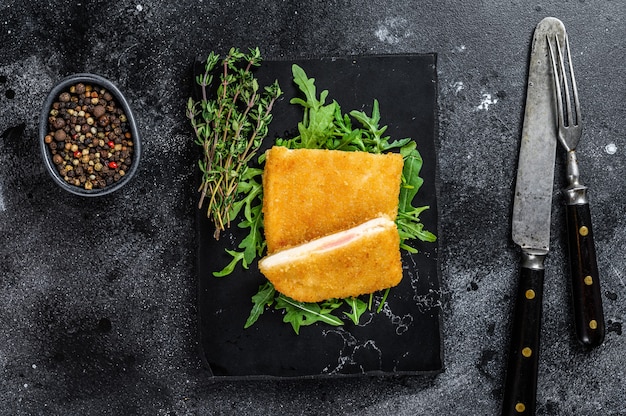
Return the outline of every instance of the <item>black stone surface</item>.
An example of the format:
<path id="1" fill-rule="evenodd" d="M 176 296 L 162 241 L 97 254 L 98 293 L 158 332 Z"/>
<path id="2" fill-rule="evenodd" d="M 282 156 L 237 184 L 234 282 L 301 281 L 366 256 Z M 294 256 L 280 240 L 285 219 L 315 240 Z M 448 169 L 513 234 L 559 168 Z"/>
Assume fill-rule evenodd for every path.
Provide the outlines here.
<path id="1" fill-rule="evenodd" d="M 271 310 L 261 316 L 255 325 L 248 329 L 243 328 L 251 308 L 251 298 L 266 280 L 259 271 L 255 261 L 246 269 L 239 267 L 227 278 L 215 278 L 212 273 L 220 270 L 233 259 L 224 250 L 240 251 L 238 246 L 249 232 L 233 226 L 216 241 L 213 236 L 214 226 L 204 210 L 197 210 L 198 246 L 198 315 L 201 354 L 215 377 L 263 378 L 272 377 L 290 378 L 371 375 L 400 375 L 433 374 L 443 370 L 441 328 L 441 292 L 437 243 L 411 242 L 417 253 L 403 252 L 403 280 L 388 293 L 385 308 L 376 314 L 377 306 L 366 312 L 357 327 L 346 318 L 343 326 L 316 325 L 302 330 L 296 337 L 291 326 L 283 322 L 283 314 Z M 416 196 L 415 205 L 430 207 L 419 216 L 424 228 L 438 234 L 435 149 L 437 92 L 436 54 L 357 56 L 329 59 L 311 59 L 292 61 L 265 61 L 256 73 L 261 87 L 278 80 L 284 95 L 275 104 L 272 111 L 273 119 L 260 153 L 271 147 L 275 138 L 289 138 L 296 135 L 296 127 L 303 117 L 302 106 L 290 104 L 291 98 L 303 96 L 293 80 L 292 64 L 296 63 L 315 79 L 317 94 L 328 91 L 327 104 L 336 99 L 345 115 L 353 108 L 371 115 L 374 97 L 378 101 L 387 129 L 384 134 L 397 139 L 411 137 L 425 161 L 419 173 L 424 182 Z M 382 297 L 380 293 L 373 297 L 376 306 Z M 332 206 L 323 214 L 332 216 Z"/>
<path id="2" fill-rule="evenodd" d="M 555 183 L 551 251 L 547 260 L 537 413 L 541 415 L 624 415 L 625 346 L 622 331 L 626 298 L 624 151 L 626 3 L 617 1 L 399 1 L 310 1 L 302 4 L 284 1 L 126 1 L 28 2 L 5 0 L 0 7 L 0 413 L 9 415 L 30 414 L 229 414 L 490 415 L 499 413 L 511 311 L 520 255 L 510 240 L 510 213 L 522 119 L 529 45 L 534 27 L 545 16 L 559 17 L 568 29 L 584 113 L 585 131 L 578 153 L 584 182 L 589 186 L 607 330 L 604 346 L 587 353 L 575 342 L 567 269 L 564 209 L 559 190 L 565 182 L 563 156 L 559 151 Z M 190 71 L 192 60 L 213 50 L 224 53 L 230 46 L 258 47 L 268 59 L 437 52 L 438 56 L 439 104 L 440 232 L 446 372 L 434 377 L 415 377 L 257 382 L 210 382 L 198 355 L 195 260 L 195 149 L 183 108 L 191 90 Z M 95 201 L 70 196 L 51 182 L 41 163 L 36 135 L 40 107 L 52 85 L 67 74 L 92 71 L 116 82 L 134 109 L 145 147 L 139 173 L 124 191 Z"/>

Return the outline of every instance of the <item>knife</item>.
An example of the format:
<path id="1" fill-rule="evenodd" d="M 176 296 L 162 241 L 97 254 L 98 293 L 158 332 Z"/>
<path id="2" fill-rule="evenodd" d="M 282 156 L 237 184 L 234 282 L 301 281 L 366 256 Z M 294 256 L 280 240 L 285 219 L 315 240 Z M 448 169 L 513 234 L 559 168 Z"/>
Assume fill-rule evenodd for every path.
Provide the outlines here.
<path id="1" fill-rule="evenodd" d="M 557 18 L 547 17 L 536 26 L 531 46 L 526 99 L 512 217 L 512 239 L 521 249 L 521 265 L 513 318 L 502 409 L 502 415 L 535 414 L 544 275 L 544 262 L 549 250 L 552 198 L 557 137 L 552 74 L 547 41 L 547 37 L 565 37 L 565 27 Z"/>

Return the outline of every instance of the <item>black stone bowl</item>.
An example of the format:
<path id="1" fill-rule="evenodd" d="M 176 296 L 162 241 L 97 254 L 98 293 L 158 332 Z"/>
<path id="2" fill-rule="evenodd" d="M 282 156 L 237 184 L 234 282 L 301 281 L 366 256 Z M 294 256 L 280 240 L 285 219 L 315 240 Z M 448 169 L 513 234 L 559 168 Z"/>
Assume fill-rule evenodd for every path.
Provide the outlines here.
<path id="1" fill-rule="evenodd" d="M 136 122 L 128 102 L 118 88 L 110 81 L 100 76 L 86 73 L 81 73 L 69 76 L 60 81 L 50 92 L 44 103 L 40 117 L 39 128 L 40 149 L 46 169 L 56 184 L 67 191 L 74 194 L 87 197 L 93 197 L 107 195 L 119 189 L 129 182 L 137 171 L 141 154 L 141 142 Z M 118 181 L 101 188 L 88 189 L 66 182 L 57 169 L 53 161 L 53 156 L 51 150 L 45 142 L 45 138 L 49 131 L 49 116 L 54 102 L 58 100 L 60 94 L 69 90 L 71 86 L 80 83 L 87 84 L 97 87 L 101 87 L 107 90 L 112 96 L 117 106 L 121 108 L 125 114 L 133 142 L 132 161 L 130 168 Z"/>

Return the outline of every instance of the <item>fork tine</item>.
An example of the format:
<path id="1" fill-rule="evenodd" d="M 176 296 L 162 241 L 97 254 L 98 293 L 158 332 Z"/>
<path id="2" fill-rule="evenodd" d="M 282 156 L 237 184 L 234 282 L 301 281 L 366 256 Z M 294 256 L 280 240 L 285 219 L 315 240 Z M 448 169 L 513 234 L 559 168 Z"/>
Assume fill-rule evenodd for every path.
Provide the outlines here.
<path id="1" fill-rule="evenodd" d="M 564 119 L 563 104 L 561 88 L 561 78 L 559 68 L 557 65 L 557 62 L 551 40 L 547 38 L 548 43 L 551 61 L 552 65 L 552 69 L 554 76 L 554 82 L 556 91 L 557 115 L 557 120 L 560 129 L 564 124 Z M 555 36 L 556 42 L 558 46 L 558 37 Z"/>
<path id="2" fill-rule="evenodd" d="M 572 61 L 568 37 L 566 34 L 565 39 L 566 47 L 568 59 L 569 69 L 571 79 L 571 83 L 574 101 L 575 109 L 575 122 L 572 123 L 575 125 L 581 125 L 580 121 L 581 115 L 580 106 L 578 97 L 577 84 L 575 78 Z"/>

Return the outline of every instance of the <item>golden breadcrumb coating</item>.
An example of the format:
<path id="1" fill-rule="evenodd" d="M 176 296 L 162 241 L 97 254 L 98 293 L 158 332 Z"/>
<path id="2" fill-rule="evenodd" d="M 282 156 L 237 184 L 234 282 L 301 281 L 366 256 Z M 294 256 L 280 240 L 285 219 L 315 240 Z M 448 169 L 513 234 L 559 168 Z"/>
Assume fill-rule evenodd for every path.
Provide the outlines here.
<path id="1" fill-rule="evenodd" d="M 265 237 L 269 254 L 323 236 L 349 228 L 384 214 L 394 221 L 397 214 L 403 159 L 401 155 L 395 153 L 379 154 L 312 149 L 290 150 L 284 147 L 275 146 L 268 151 L 263 177 L 263 206 Z"/>
<path id="2" fill-rule="evenodd" d="M 383 227 L 377 227 L 375 231 L 361 234 L 351 239 L 349 229 L 347 238 L 340 238 L 340 243 L 319 249 L 303 250 L 298 254 L 290 255 L 302 247 L 295 247 L 264 258 L 259 263 L 260 270 L 279 292 L 298 301 L 307 302 L 316 302 L 334 298 L 354 297 L 395 286 L 402 280 L 402 267 L 398 231 L 394 222 L 388 219 Z M 284 256 L 281 261 L 272 261 L 275 256 Z M 314 241 L 304 246 L 314 245 Z"/>

